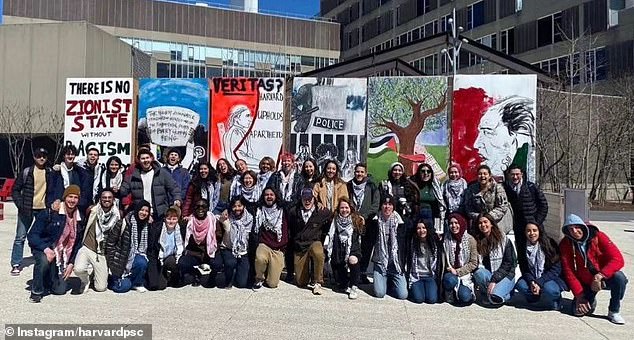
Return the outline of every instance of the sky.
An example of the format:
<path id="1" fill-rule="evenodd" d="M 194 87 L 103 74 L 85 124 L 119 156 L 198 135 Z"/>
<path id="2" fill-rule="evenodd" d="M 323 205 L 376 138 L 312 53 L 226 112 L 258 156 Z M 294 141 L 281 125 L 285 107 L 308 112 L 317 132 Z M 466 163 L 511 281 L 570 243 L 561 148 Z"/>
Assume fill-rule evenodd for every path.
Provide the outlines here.
<path id="1" fill-rule="evenodd" d="M 259 9 L 264 12 L 272 12 L 281 14 L 294 15 L 302 17 L 311 17 L 319 13 L 319 0 L 259 0 Z M 200 2 L 205 2 L 222 6 L 226 6 L 230 4 L 231 0 L 197 0 Z M 193 2 L 197 2 L 193 0 L 172 0 L 170 1 Z"/>

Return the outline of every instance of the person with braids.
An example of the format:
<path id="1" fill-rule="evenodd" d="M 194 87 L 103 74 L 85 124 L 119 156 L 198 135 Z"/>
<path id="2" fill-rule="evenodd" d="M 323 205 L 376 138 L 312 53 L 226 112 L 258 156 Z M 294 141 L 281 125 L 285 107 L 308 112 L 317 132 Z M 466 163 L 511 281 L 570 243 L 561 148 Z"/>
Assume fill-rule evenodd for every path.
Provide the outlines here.
<path id="1" fill-rule="evenodd" d="M 247 288 L 250 268 L 249 251 L 249 240 L 253 227 L 254 218 L 252 214 L 246 209 L 248 202 L 243 196 L 234 197 L 230 202 L 230 213 L 222 215 L 219 219 L 223 226 L 223 234 L 219 245 L 219 249 L 214 261 L 214 266 L 217 271 L 223 270 L 225 288 L 229 289 L 233 286 L 240 288 Z"/>
<path id="2" fill-rule="evenodd" d="M 361 238 L 365 231 L 364 219 L 356 212 L 355 205 L 347 198 L 341 198 L 337 206 L 337 210 L 330 226 L 324 245 L 327 251 L 334 274 L 338 290 L 347 291 L 349 299 L 356 299 L 358 296 L 358 287 L 360 280 L 361 269 L 360 260 L 362 255 L 361 248 Z"/>
<path id="3" fill-rule="evenodd" d="M 420 304 L 422 303 L 435 304 L 438 300 L 438 294 L 440 285 L 440 281 L 444 267 L 443 247 L 439 237 L 434 228 L 427 228 L 425 221 L 421 219 L 416 223 L 415 232 L 412 238 L 408 263 L 409 298 L 412 302 Z"/>
<path id="4" fill-rule="evenodd" d="M 515 249 L 510 239 L 505 236 L 499 228 L 493 218 L 487 214 L 481 214 L 478 219 L 478 229 L 476 236 L 480 267 L 474 274 L 474 280 L 480 291 L 481 303 L 485 304 L 490 303 L 494 305 L 500 305 L 509 300 L 514 284 L 515 269 L 517 265 Z"/>
<path id="5" fill-rule="evenodd" d="M 405 273 L 404 257 L 405 247 L 401 247 L 397 239 L 398 230 L 404 228 L 404 223 L 399 213 L 394 210 L 395 204 L 395 200 L 393 196 L 387 195 L 382 197 L 380 206 L 381 210 L 378 216 L 378 233 L 372 260 L 374 262 L 373 283 L 375 297 L 382 298 L 388 293 L 397 299 L 403 300 L 407 298 L 408 294 Z"/>
<path id="6" fill-rule="evenodd" d="M 525 256 L 522 257 L 518 256 L 520 269 L 522 274 L 521 278 L 516 283 L 515 287 L 525 298 L 527 302 L 532 304 L 538 302 L 542 299 L 548 309 L 559 310 L 561 306 L 561 292 L 567 290 L 567 286 L 561 277 L 561 265 L 558 244 L 551 238 L 546 235 L 544 228 L 533 222 L 528 222 L 525 228 L 525 240 L 524 247 L 518 247 L 518 252 L 524 252 Z"/>
<path id="7" fill-rule="evenodd" d="M 182 216 L 187 219 L 191 217 L 194 212 L 193 203 L 201 199 L 204 199 L 210 202 L 210 211 L 214 211 L 215 207 L 219 204 L 221 188 L 221 185 L 216 171 L 209 162 L 202 162 L 197 165 L 196 172 L 187 189 L 184 202 Z"/>
<path id="8" fill-rule="evenodd" d="M 466 233 L 467 229 L 467 221 L 460 213 L 453 213 L 448 216 L 448 230 L 444 238 L 444 250 L 446 257 L 447 267 L 443 276 L 442 285 L 444 293 L 444 300 L 451 304 L 463 305 L 472 303 L 475 299 L 475 292 L 472 274 L 478 267 L 478 257 L 477 242 L 470 234 Z"/>

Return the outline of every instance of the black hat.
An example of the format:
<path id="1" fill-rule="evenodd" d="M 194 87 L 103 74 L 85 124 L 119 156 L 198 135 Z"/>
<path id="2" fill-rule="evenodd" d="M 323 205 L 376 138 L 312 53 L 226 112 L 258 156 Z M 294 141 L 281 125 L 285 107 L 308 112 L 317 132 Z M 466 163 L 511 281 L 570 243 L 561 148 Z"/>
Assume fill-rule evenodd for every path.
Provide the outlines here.
<path id="1" fill-rule="evenodd" d="M 34 157 L 42 157 L 40 156 L 48 157 L 48 151 L 46 149 L 42 148 L 38 148 L 33 152 Z"/>

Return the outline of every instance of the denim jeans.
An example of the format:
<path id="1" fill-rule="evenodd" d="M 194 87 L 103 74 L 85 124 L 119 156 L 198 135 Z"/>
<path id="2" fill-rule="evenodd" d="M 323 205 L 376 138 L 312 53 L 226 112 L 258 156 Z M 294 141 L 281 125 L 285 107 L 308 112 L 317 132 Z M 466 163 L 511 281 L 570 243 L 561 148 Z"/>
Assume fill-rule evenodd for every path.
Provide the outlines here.
<path id="1" fill-rule="evenodd" d="M 606 287 L 603 289 L 610 290 L 611 294 L 608 310 L 611 312 L 617 313 L 620 312 L 620 303 L 624 296 L 625 291 L 628 280 L 622 271 L 618 271 L 609 279 L 605 281 Z M 590 287 L 584 287 L 584 294 L 586 298 L 590 303 L 594 303 L 597 293 L 598 292 L 592 292 Z"/>
<path id="2" fill-rule="evenodd" d="M 21 265 L 24 249 L 24 244 L 27 236 L 27 232 L 33 222 L 35 214 L 38 212 L 34 211 L 30 216 L 25 216 L 21 214 L 18 214 L 17 219 L 16 235 L 13 244 L 11 258 L 11 266 L 17 266 Z"/>
<path id="3" fill-rule="evenodd" d="M 412 302 L 419 303 L 423 303 L 433 304 L 438 301 L 438 287 L 436 282 L 433 277 L 426 277 L 420 279 L 412 284 L 409 291 L 409 298 Z"/>
<path id="4" fill-rule="evenodd" d="M 475 283 L 487 296 L 488 301 L 493 304 L 499 304 L 509 300 L 511 296 L 511 293 L 515 285 L 513 280 L 512 280 L 507 277 L 496 283 L 494 288 L 491 294 L 487 294 L 488 286 L 491 281 L 492 273 L 488 270 L 484 268 L 479 268 L 473 275 Z"/>
<path id="5" fill-rule="evenodd" d="M 459 285 L 456 296 L 457 302 L 464 303 L 471 303 L 474 299 L 474 295 L 471 289 L 461 283 L 459 277 L 449 272 L 444 274 L 442 283 L 443 287 L 446 292 L 455 293 L 454 288 Z"/>
<path id="6" fill-rule="evenodd" d="M 35 295 L 44 295 L 49 289 L 52 294 L 59 295 L 65 294 L 67 288 L 67 284 L 59 272 L 59 269 L 55 261 L 49 262 L 44 252 L 37 250 L 32 250 L 33 256 L 35 260 L 35 263 L 33 271 L 33 278 L 31 286 L 31 292 Z"/>
<path id="7" fill-rule="evenodd" d="M 541 287 L 539 295 L 534 295 L 531 290 L 528 282 L 523 279 L 519 279 L 515 285 L 515 289 L 525 297 L 528 303 L 534 303 L 538 302 L 541 298 L 548 307 L 554 308 L 558 307 L 561 299 L 561 294 L 562 290 L 558 283 L 552 280 L 546 281 L 542 287 Z"/>
<path id="8" fill-rule="evenodd" d="M 108 288 L 114 292 L 117 293 L 125 293 L 129 291 L 132 287 L 132 283 L 130 279 L 127 277 L 121 278 L 112 276 L 108 276 Z"/>
<path id="9" fill-rule="evenodd" d="M 375 264 L 373 274 L 374 281 L 373 286 L 376 297 L 383 298 L 387 293 L 397 299 L 406 299 L 408 294 L 406 278 L 404 274 L 398 274 L 393 267 L 388 267 L 386 272 L 382 271 L 379 266 Z"/>
<path id="10" fill-rule="evenodd" d="M 130 273 L 129 278 L 132 284 L 132 287 L 139 287 L 144 285 L 146 272 L 147 271 L 148 261 L 146 257 L 137 254 L 135 255 Z"/>
<path id="11" fill-rule="evenodd" d="M 235 285 L 238 288 L 246 288 L 250 269 L 249 260 L 246 254 L 238 258 L 235 257 L 230 249 L 220 249 L 216 254 L 216 256 L 213 261 L 213 267 L 215 272 L 222 271 L 224 272 L 224 280 L 225 286 Z"/>

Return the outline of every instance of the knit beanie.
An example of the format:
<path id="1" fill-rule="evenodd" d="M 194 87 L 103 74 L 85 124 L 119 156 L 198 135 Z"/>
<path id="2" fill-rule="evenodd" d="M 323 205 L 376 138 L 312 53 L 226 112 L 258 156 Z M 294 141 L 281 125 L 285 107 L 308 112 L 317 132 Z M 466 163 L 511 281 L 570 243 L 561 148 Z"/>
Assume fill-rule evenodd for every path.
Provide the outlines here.
<path id="1" fill-rule="evenodd" d="M 65 199 L 68 195 L 73 194 L 78 196 L 79 198 L 80 196 L 80 189 L 78 185 L 72 184 L 73 185 L 69 185 L 64 191 L 62 197 L 62 199 Z"/>

